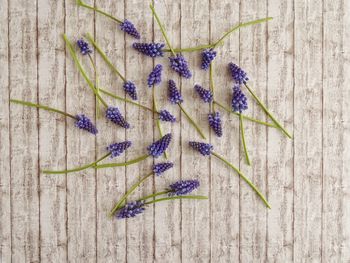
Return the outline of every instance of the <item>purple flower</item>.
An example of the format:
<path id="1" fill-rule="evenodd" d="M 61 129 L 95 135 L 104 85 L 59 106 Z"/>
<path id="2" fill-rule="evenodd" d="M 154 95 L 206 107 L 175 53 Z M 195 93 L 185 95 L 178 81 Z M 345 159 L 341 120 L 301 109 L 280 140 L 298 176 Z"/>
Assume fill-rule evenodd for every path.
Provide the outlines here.
<path id="1" fill-rule="evenodd" d="M 174 104 L 181 103 L 183 102 L 183 100 L 182 96 L 180 92 L 177 88 L 175 82 L 173 80 L 169 80 L 168 85 L 168 95 L 170 102 Z"/>
<path id="2" fill-rule="evenodd" d="M 217 52 L 211 48 L 212 49 L 207 49 L 202 52 L 202 61 L 201 68 L 205 70 L 208 70 L 211 63 L 213 61 L 217 54 Z"/>
<path id="3" fill-rule="evenodd" d="M 243 113 L 241 112 L 247 109 L 248 109 L 247 98 L 243 92 L 242 91 L 239 85 L 236 84 L 233 88 L 232 107 L 233 111 L 236 112 Z"/>
<path id="4" fill-rule="evenodd" d="M 86 55 L 92 53 L 92 49 L 90 48 L 88 43 L 82 38 L 78 40 L 77 43 L 78 46 L 82 55 Z"/>
<path id="5" fill-rule="evenodd" d="M 107 147 L 107 152 L 108 150 L 111 154 L 111 158 L 112 158 L 116 157 L 120 155 L 127 149 L 132 145 L 131 141 L 123 141 L 125 142 L 116 143 L 112 144 Z"/>
<path id="6" fill-rule="evenodd" d="M 159 64 L 155 66 L 155 67 L 149 75 L 148 78 L 147 83 L 148 81 L 148 86 L 151 87 L 160 83 L 161 81 L 161 76 L 163 68 L 162 65 Z"/>
<path id="7" fill-rule="evenodd" d="M 137 96 L 136 87 L 134 83 L 130 81 L 126 81 L 123 85 L 123 87 L 125 91 L 133 100 L 137 100 Z"/>
<path id="8" fill-rule="evenodd" d="M 95 135 L 99 132 L 98 131 L 95 126 L 94 126 L 89 118 L 83 114 L 82 114 L 74 116 L 76 117 L 75 126 L 79 128 L 87 131 Z"/>
<path id="9" fill-rule="evenodd" d="M 166 110 L 161 110 L 159 113 L 159 119 L 162 121 L 171 122 L 175 122 L 176 120 L 176 119 L 171 113 Z"/>
<path id="10" fill-rule="evenodd" d="M 145 209 L 145 205 L 144 201 L 133 201 L 135 202 L 130 202 L 125 205 L 124 207 L 119 210 L 116 216 L 118 219 L 122 219 L 134 217 L 139 214 L 143 213 L 143 212 Z"/>
<path id="11" fill-rule="evenodd" d="M 106 118 L 110 120 L 114 123 L 126 129 L 130 128 L 130 125 L 127 123 L 117 107 L 108 107 L 106 113 Z"/>
<path id="12" fill-rule="evenodd" d="M 149 154 L 156 158 L 162 155 L 168 147 L 171 141 L 172 137 L 171 133 L 164 135 L 162 138 L 148 146 L 147 151 L 148 149 Z"/>
<path id="13" fill-rule="evenodd" d="M 223 133 L 222 130 L 222 125 L 221 121 L 220 114 L 219 112 L 212 112 L 214 113 L 209 113 L 208 118 L 209 123 L 210 127 L 214 130 L 215 134 L 219 137 L 221 137 Z"/>
<path id="14" fill-rule="evenodd" d="M 209 156 L 211 153 L 213 149 L 213 147 L 212 145 L 208 143 L 204 143 L 191 141 L 190 140 L 189 144 L 191 147 L 199 152 L 204 156 Z"/>
<path id="15" fill-rule="evenodd" d="M 229 67 L 232 77 L 236 83 L 241 85 L 241 84 L 245 83 L 244 84 L 250 79 L 247 77 L 247 73 L 244 71 L 237 65 L 231 62 L 230 64 L 229 62 Z"/>
<path id="16" fill-rule="evenodd" d="M 199 95 L 203 101 L 208 103 L 212 102 L 213 98 L 213 95 L 211 91 L 203 88 L 199 85 L 195 85 L 194 88 Z"/>
<path id="17" fill-rule="evenodd" d="M 133 43 L 132 47 L 141 53 L 151 57 L 162 57 L 163 55 L 163 49 L 165 45 L 162 43 Z"/>
<path id="18" fill-rule="evenodd" d="M 175 165 L 171 162 L 165 162 L 163 163 L 159 163 L 154 165 L 153 168 L 153 172 L 158 176 L 159 176 L 166 171 L 174 166 Z"/>
<path id="19" fill-rule="evenodd" d="M 120 24 L 120 29 L 130 35 L 137 39 L 140 39 L 140 35 L 133 24 L 134 23 L 132 23 L 126 19 Z"/>
<path id="20" fill-rule="evenodd" d="M 181 54 L 176 54 L 178 55 L 169 57 L 170 63 L 171 68 L 175 71 L 181 76 L 189 79 L 190 77 L 191 79 L 192 74 L 189 69 L 188 67 L 188 63 L 185 59 Z"/>
<path id="21" fill-rule="evenodd" d="M 177 182 L 172 184 L 169 186 L 171 191 L 169 194 L 171 196 L 175 195 L 179 196 L 180 195 L 184 195 L 189 193 L 198 188 L 200 184 L 198 180 L 181 180 Z"/>

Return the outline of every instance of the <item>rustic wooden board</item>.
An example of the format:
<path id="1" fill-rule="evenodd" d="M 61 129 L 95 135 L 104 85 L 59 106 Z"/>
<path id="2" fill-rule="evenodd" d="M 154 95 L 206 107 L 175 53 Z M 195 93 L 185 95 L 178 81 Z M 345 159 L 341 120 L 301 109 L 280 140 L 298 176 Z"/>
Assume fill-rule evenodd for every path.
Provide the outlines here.
<path id="1" fill-rule="evenodd" d="M 207 118 L 209 106 L 201 101 L 192 88 L 196 84 L 209 88 L 209 73 L 199 69 L 201 60 L 199 52 L 184 53 L 191 66 L 193 77 L 188 80 L 179 78 L 168 66 L 168 53 L 162 58 L 152 59 L 135 52 L 131 47 L 134 39 L 120 31 L 118 23 L 90 10 L 77 7 L 74 0 L 24 2 L 16 0 L 1 0 L 0 5 L 0 103 L 0 262 L 350 262 L 350 151 L 348 146 L 350 142 L 350 93 L 347 87 L 350 80 L 350 3 L 339 0 L 295 1 L 257 0 L 155 1 L 157 11 L 167 30 L 171 43 L 177 48 L 213 42 L 234 24 L 268 16 L 275 17 L 270 22 L 241 29 L 234 33 L 219 47 L 214 67 L 215 99 L 229 107 L 233 85 L 226 65 L 231 61 L 242 66 L 249 74 L 251 87 L 293 136 L 293 140 L 286 139 L 279 131 L 245 121 L 246 137 L 252 165 L 246 163 L 239 132 L 238 118 L 215 107 L 223 117 L 224 135 L 219 140 L 209 128 Z M 109 143 L 131 140 L 134 146 L 115 160 L 121 162 L 145 153 L 147 145 L 160 137 L 155 122 L 158 115 L 104 96 L 109 105 L 118 106 L 133 127 L 127 131 L 96 115 L 96 99 L 76 68 L 62 39 L 64 32 L 73 42 L 88 32 L 127 79 L 135 82 L 141 103 L 150 107 L 152 90 L 147 87 L 147 76 L 157 63 L 164 66 L 163 82 L 156 88 L 158 107 L 172 112 L 178 119 L 176 124 L 162 123 L 163 133 L 172 132 L 173 139 L 167 155 L 176 166 L 163 176 L 148 179 L 131 199 L 162 190 L 178 179 L 201 179 L 201 188 L 196 192 L 209 196 L 209 200 L 164 202 L 149 206 L 143 215 L 131 220 L 115 220 L 107 217 L 108 212 L 126 189 L 151 170 L 151 164 L 166 160 L 162 157 L 125 168 L 90 170 L 68 175 L 45 175 L 39 171 L 45 168 L 64 169 L 90 162 L 103 155 Z M 217 152 L 239 167 L 267 197 L 272 207 L 269 211 L 246 184 L 231 170 L 215 158 L 203 157 L 188 147 L 188 140 L 202 140 L 179 109 L 167 101 L 168 79 L 174 79 L 185 98 L 183 106 L 199 124 Z M 91 0 L 89 4 L 97 6 L 121 19 L 127 18 L 135 23 L 142 36 L 141 42 L 165 42 L 151 13 L 148 1 L 113 1 Z M 74 114 L 85 113 L 97 124 L 100 132 L 97 137 L 74 128 L 73 121 L 53 113 L 8 103 L 10 97 L 49 105 Z M 124 97 L 122 82 L 105 63 L 99 54 L 94 52 L 92 56 L 96 64 L 100 86 Z M 269 120 L 247 92 L 250 107 L 246 114 L 262 120 Z M 78 55 L 92 80 L 95 76 L 86 57 Z"/>

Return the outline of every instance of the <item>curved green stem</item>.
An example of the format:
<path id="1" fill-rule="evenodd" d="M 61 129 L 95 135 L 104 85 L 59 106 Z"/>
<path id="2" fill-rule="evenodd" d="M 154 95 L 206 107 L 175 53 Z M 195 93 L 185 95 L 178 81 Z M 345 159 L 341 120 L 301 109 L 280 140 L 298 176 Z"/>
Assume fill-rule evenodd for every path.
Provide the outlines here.
<path id="1" fill-rule="evenodd" d="M 88 168 L 93 167 L 99 162 L 105 159 L 112 154 L 110 153 L 108 153 L 96 161 L 92 163 L 79 167 L 67 170 L 59 171 L 54 171 L 44 170 L 43 173 L 46 174 L 65 174 L 79 171 L 84 170 Z"/>
<path id="2" fill-rule="evenodd" d="M 99 95 L 100 93 L 99 86 L 98 81 L 99 83 L 98 78 L 98 74 L 96 66 L 92 57 L 90 53 L 88 55 L 89 59 L 94 71 L 95 77 L 95 83 L 96 91 Z M 96 116 L 100 116 L 100 103 L 97 97 L 96 98 Z"/>
<path id="3" fill-rule="evenodd" d="M 177 196 L 162 198 L 156 199 L 145 203 L 145 205 L 147 205 L 163 201 L 166 201 L 180 199 L 194 199 L 201 200 L 208 199 L 208 197 L 204 196 L 199 196 L 201 195 L 195 196 L 186 195 L 182 196 Z"/>
<path id="4" fill-rule="evenodd" d="M 205 139 L 207 138 L 205 136 L 199 127 L 189 115 L 184 109 L 179 102 L 178 104 L 181 110 L 185 115 L 189 121 L 198 132 L 204 140 Z"/>
<path id="5" fill-rule="evenodd" d="M 86 36 L 98 52 L 101 56 L 103 59 L 116 74 L 125 82 L 126 82 L 126 79 L 112 63 L 108 58 L 107 56 L 97 44 L 89 33 L 87 33 Z"/>
<path id="6" fill-rule="evenodd" d="M 210 89 L 212 93 L 214 99 L 214 86 L 213 71 L 213 65 L 214 61 L 213 60 L 210 64 L 209 71 L 209 75 Z M 215 112 L 215 104 L 213 103 L 211 103 L 212 107 L 212 111 Z"/>
<path id="7" fill-rule="evenodd" d="M 111 163 L 99 165 L 95 165 L 94 168 L 98 169 L 105 168 L 118 167 L 131 165 L 139 162 L 143 160 L 144 160 L 150 156 L 150 155 L 147 154 L 132 160 L 122 163 Z"/>
<path id="8" fill-rule="evenodd" d="M 156 197 L 157 196 L 163 195 L 168 193 L 172 191 L 171 190 L 168 190 L 164 191 L 152 194 L 141 198 L 136 201 L 141 201 Z"/>
<path id="9" fill-rule="evenodd" d="M 152 91 L 153 108 L 153 110 L 156 112 L 158 112 L 156 101 L 155 91 L 155 87 L 153 84 Z M 161 138 L 162 136 L 163 138 L 163 134 L 159 118 L 156 119 L 156 124 Z M 168 159 L 166 151 L 164 151 L 164 155 L 165 159 Z"/>
<path id="10" fill-rule="evenodd" d="M 185 48 L 173 49 L 173 51 L 177 53 L 182 52 L 187 52 L 198 51 L 210 48 L 213 48 L 214 46 L 213 44 L 210 44 L 206 45 L 201 45 L 194 47 Z M 164 52 L 173 52 L 169 49 L 163 49 Z"/>
<path id="11" fill-rule="evenodd" d="M 157 22 L 159 26 L 164 38 L 166 42 L 168 47 L 173 55 L 174 57 L 176 54 L 171 45 L 166 33 L 165 29 L 160 20 L 154 8 L 153 4 L 150 4 L 150 7 L 153 14 L 156 19 Z"/>
<path id="12" fill-rule="evenodd" d="M 230 113 L 239 117 L 240 114 L 243 118 L 244 119 L 263 125 L 274 128 L 278 128 L 273 124 L 271 123 L 267 123 L 253 118 L 242 114 L 236 113 L 238 112 L 233 112 L 233 111 L 226 107 L 222 104 L 214 100 L 213 103 L 217 105 L 229 113 Z"/>
<path id="13" fill-rule="evenodd" d="M 242 141 L 243 146 L 245 154 L 246 160 L 248 165 L 252 165 L 251 164 L 247 148 L 246 146 L 245 135 L 244 127 L 243 122 L 243 118 L 241 114 L 240 115 L 239 117 L 240 121 L 240 126 Z"/>
<path id="14" fill-rule="evenodd" d="M 106 108 L 108 107 L 107 103 L 103 100 L 96 90 L 94 85 L 89 78 L 85 72 L 85 71 L 80 63 L 72 46 L 72 45 L 65 34 L 64 33 L 63 37 L 66 43 L 72 57 L 75 63 L 83 77 L 86 81 L 93 92 L 100 101 Z"/>
<path id="15" fill-rule="evenodd" d="M 227 165 L 230 167 L 239 174 L 242 179 L 255 191 L 264 203 L 268 208 L 271 208 L 267 200 L 266 199 L 258 189 L 243 173 L 237 168 L 232 164 L 216 153 L 214 152 L 212 152 L 212 155 L 216 157 L 222 161 Z"/>
<path id="16" fill-rule="evenodd" d="M 76 117 L 73 115 L 67 113 L 63 111 L 56 109 L 43 105 L 39 104 L 35 104 L 30 102 L 23 101 L 14 99 L 10 99 L 10 102 L 27 106 L 34 107 L 46 110 L 52 112 L 58 113 L 68 117 L 72 118 L 76 120 Z"/>
<path id="17" fill-rule="evenodd" d="M 282 126 L 274 117 L 269 111 L 265 105 L 262 102 L 248 86 L 247 84 L 244 84 L 246 88 L 247 88 L 250 93 L 258 103 L 265 112 L 271 119 L 275 124 L 287 137 L 292 138 L 292 137 Z"/>
<path id="18" fill-rule="evenodd" d="M 122 23 L 122 21 L 116 18 L 110 14 L 107 13 L 99 9 L 92 6 L 88 5 L 81 0 L 77 0 L 76 2 L 79 6 L 84 7 L 86 8 L 97 12 L 115 21 L 118 23 Z"/>
<path id="19" fill-rule="evenodd" d="M 127 198 L 128 196 L 134 192 L 136 188 L 142 184 L 146 179 L 153 175 L 153 172 L 144 177 L 132 186 L 122 197 L 117 203 L 111 211 L 109 215 L 111 218 L 113 215 L 119 208 L 122 204 Z"/>
<path id="20" fill-rule="evenodd" d="M 272 19 L 272 17 L 268 17 L 266 18 L 250 21 L 245 23 L 241 23 L 237 25 L 232 28 L 227 32 L 218 40 L 215 42 L 214 47 L 215 47 L 220 43 L 233 32 L 243 27 L 244 27 L 260 23 L 265 22 L 266 22 Z"/>

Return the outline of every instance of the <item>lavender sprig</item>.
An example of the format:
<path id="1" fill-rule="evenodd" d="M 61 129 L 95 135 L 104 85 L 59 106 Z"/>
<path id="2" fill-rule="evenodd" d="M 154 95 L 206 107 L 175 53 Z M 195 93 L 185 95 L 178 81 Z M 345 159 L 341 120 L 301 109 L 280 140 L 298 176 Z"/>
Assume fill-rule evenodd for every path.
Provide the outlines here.
<path id="1" fill-rule="evenodd" d="M 116 124 L 126 129 L 130 128 L 129 122 L 128 124 L 121 114 L 118 108 L 119 107 L 108 107 L 106 113 L 106 118 Z"/>
<path id="2" fill-rule="evenodd" d="M 222 137 L 223 133 L 222 128 L 222 124 L 220 114 L 219 112 L 213 112 L 208 114 L 208 120 L 210 127 L 214 130 L 215 134 L 219 137 Z"/>
<path id="3" fill-rule="evenodd" d="M 143 54 L 153 58 L 156 57 L 163 57 L 163 49 L 165 45 L 166 44 L 160 43 L 133 43 L 132 47 L 139 52 Z"/>
<path id="4" fill-rule="evenodd" d="M 211 91 L 203 88 L 199 85 L 197 83 L 194 87 L 195 90 L 203 101 L 207 103 L 211 103 L 213 100 L 213 95 L 212 91 Z"/>
<path id="5" fill-rule="evenodd" d="M 173 196 L 175 195 L 179 196 L 181 195 L 185 195 L 192 192 L 193 191 L 198 188 L 200 184 L 198 180 L 194 179 L 196 180 L 181 180 L 177 182 L 170 185 L 169 188 L 172 190 L 169 192 L 169 196 Z"/>
<path id="6" fill-rule="evenodd" d="M 163 68 L 161 64 L 157 64 L 151 72 L 148 77 L 147 83 L 149 87 L 160 84 L 162 79 L 161 80 L 161 76 Z"/>
<path id="7" fill-rule="evenodd" d="M 201 68 L 204 70 L 208 70 L 210 66 L 210 65 L 215 58 L 217 54 L 217 52 L 211 48 L 209 49 L 205 49 L 202 53 L 202 61 Z"/>

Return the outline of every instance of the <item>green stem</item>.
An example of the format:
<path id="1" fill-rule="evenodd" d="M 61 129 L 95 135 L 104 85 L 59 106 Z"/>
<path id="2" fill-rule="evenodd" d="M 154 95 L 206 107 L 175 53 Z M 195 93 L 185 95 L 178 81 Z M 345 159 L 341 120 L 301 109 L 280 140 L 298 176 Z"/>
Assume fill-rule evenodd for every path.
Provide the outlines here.
<path id="1" fill-rule="evenodd" d="M 246 88 L 247 88 L 250 93 L 258 103 L 261 107 L 271 119 L 275 124 L 288 138 L 292 138 L 292 137 L 282 126 L 274 117 L 269 111 L 265 105 L 262 102 L 248 86 L 247 84 L 244 84 Z"/>
<path id="2" fill-rule="evenodd" d="M 262 200 L 267 207 L 270 208 L 271 208 L 267 200 L 266 199 L 258 189 L 243 173 L 237 168 L 232 164 L 216 153 L 214 152 L 212 152 L 212 156 L 213 155 L 222 161 L 227 165 L 230 167 L 239 174 L 244 181 L 255 191 Z"/>
<path id="3" fill-rule="evenodd" d="M 93 167 L 99 162 L 105 159 L 112 154 L 110 153 L 108 153 L 96 161 L 92 163 L 79 167 L 67 170 L 59 171 L 54 171 L 44 170 L 43 173 L 46 174 L 65 174 L 79 171 L 84 170 L 88 168 Z"/>
<path id="4" fill-rule="evenodd" d="M 171 190 L 168 190 L 164 191 L 152 194 L 141 198 L 136 201 L 141 201 L 149 199 L 157 196 L 166 194 L 170 192 L 171 192 Z"/>
<path id="5" fill-rule="evenodd" d="M 81 0 L 77 0 L 76 2 L 78 5 L 86 8 L 97 12 L 117 22 L 118 23 L 122 23 L 122 21 L 107 13 L 99 9 L 92 6 L 88 5 Z"/>
<path id="6" fill-rule="evenodd" d="M 177 53 L 182 52 L 189 52 L 202 50 L 214 47 L 214 45 L 213 44 L 209 44 L 207 45 L 200 45 L 195 47 L 183 48 L 173 49 L 173 51 Z M 164 52 L 173 52 L 169 49 L 163 49 Z"/>
<path id="7" fill-rule="evenodd" d="M 214 47 L 214 48 L 220 43 L 233 32 L 243 27 L 244 27 L 260 23 L 265 22 L 266 22 L 272 19 L 272 17 L 268 17 L 266 18 L 250 21 L 245 23 L 241 23 L 237 25 L 232 28 L 222 36 L 219 40 L 215 42 Z"/>
<path id="8" fill-rule="evenodd" d="M 27 106 L 39 108 L 49 111 L 61 114 L 68 117 L 72 118 L 76 120 L 76 117 L 73 115 L 67 113 L 63 111 L 52 108 L 44 105 L 36 104 L 29 102 L 14 99 L 10 99 L 10 102 Z"/>
<path id="9" fill-rule="evenodd" d="M 152 91 L 153 108 L 153 110 L 156 112 L 158 112 L 156 101 L 155 91 L 155 87 L 153 84 Z M 161 138 L 162 136 L 163 138 L 163 134 L 159 118 L 156 119 L 156 124 Z M 166 151 L 164 151 L 164 155 L 165 159 L 168 159 Z"/>
<path id="10" fill-rule="evenodd" d="M 245 154 L 246 160 L 248 165 L 252 165 L 251 164 L 247 148 L 246 146 L 245 135 L 244 127 L 243 122 L 243 118 L 241 114 L 240 115 L 239 117 L 240 121 L 240 126 L 242 141 L 243 146 Z"/>
<path id="11" fill-rule="evenodd" d="M 210 89 L 212 93 L 213 97 L 214 99 L 214 87 L 213 72 L 213 62 L 214 64 L 213 60 L 210 64 L 209 71 L 210 88 Z M 211 103 L 213 112 L 215 112 L 215 104 L 213 103 Z"/>
<path id="12" fill-rule="evenodd" d="M 118 167 L 131 165 L 139 162 L 143 160 L 144 160 L 150 156 L 150 155 L 147 154 L 137 158 L 124 163 L 111 163 L 99 165 L 95 165 L 94 168 L 98 169 L 105 168 Z"/>
<path id="13" fill-rule="evenodd" d="M 85 72 L 85 71 L 80 63 L 72 46 L 72 45 L 65 34 L 64 33 L 63 37 L 66 43 L 72 57 L 75 62 L 75 63 L 78 68 L 78 69 L 88 84 L 91 89 L 100 101 L 106 108 L 108 107 L 107 103 L 103 100 L 96 90 L 94 85 L 89 78 Z"/>
<path id="14" fill-rule="evenodd" d="M 259 124 L 274 128 L 278 128 L 273 124 L 264 122 L 253 118 L 245 115 L 234 112 L 220 103 L 214 100 L 213 103 L 217 105 L 229 113 L 230 113 L 239 117 L 240 115 L 245 119 Z"/>
<path id="15" fill-rule="evenodd" d="M 125 82 L 126 82 L 126 79 L 112 63 L 108 58 L 107 56 L 101 49 L 97 44 L 89 33 L 87 33 L 86 36 L 98 52 L 101 56 L 103 59 L 116 74 Z"/>
<path id="16" fill-rule="evenodd" d="M 88 54 L 89 59 L 94 71 L 95 77 L 95 83 L 96 91 L 99 95 L 100 94 L 99 91 L 100 91 L 99 89 L 98 78 L 98 74 L 96 66 L 91 55 L 92 54 Z M 100 116 L 100 103 L 97 97 L 96 98 L 96 116 Z"/>
<path id="17" fill-rule="evenodd" d="M 150 7 L 154 16 L 155 17 L 158 24 L 165 40 L 167 44 L 167 45 L 171 52 L 174 57 L 176 54 L 172 47 L 165 31 L 165 29 L 160 20 L 155 10 L 153 5 L 151 3 Z"/>
<path id="18" fill-rule="evenodd" d="M 148 178 L 153 175 L 153 172 L 144 177 L 132 186 L 122 197 L 117 203 L 111 211 L 109 215 L 111 218 L 114 214 L 119 208 L 122 204 L 127 198 L 128 196 L 134 192 L 136 188 L 140 185 Z"/>
<path id="19" fill-rule="evenodd" d="M 180 199 L 194 199 L 201 200 L 208 199 L 208 197 L 204 196 L 199 196 L 201 195 L 196 196 L 192 196 L 188 195 L 189 196 L 184 195 L 186 196 L 178 196 L 162 198 L 156 199 L 145 203 L 145 205 L 147 205 L 163 201 L 173 200 Z"/>
<path id="20" fill-rule="evenodd" d="M 189 115 L 184 109 L 179 102 L 178 104 L 181 110 L 185 115 L 189 121 L 194 127 L 196 129 L 203 139 L 206 139 L 205 135 L 203 133 L 199 127 Z"/>

